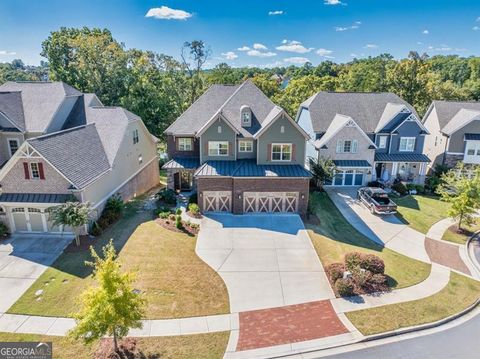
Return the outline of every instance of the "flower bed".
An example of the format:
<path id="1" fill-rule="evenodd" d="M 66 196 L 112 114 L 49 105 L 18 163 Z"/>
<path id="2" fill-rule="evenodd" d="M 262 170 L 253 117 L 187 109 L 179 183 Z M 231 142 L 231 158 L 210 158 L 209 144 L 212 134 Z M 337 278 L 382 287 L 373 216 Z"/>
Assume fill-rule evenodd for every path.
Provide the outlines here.
<path id="1" fill-rule="evenodd" d="M 199 225 L 192 223 L 188 221 L 179 220 L 177 219 L 179 215 L 169 214 L 168 217 L 161 216 L 155 220 L 156 223 L 165 228 L 169 230 L 177 232 L 186 233 L 194 236 L 198 234 L 199 229 Z"/>

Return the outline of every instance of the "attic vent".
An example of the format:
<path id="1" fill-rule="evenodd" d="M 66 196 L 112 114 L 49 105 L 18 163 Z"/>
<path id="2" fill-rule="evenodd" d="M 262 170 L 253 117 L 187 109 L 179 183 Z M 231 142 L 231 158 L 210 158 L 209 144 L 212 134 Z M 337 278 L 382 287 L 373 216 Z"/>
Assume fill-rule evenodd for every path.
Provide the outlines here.
<path id="1" fill-rule="evenodd" d="M 242 127 L 249 127 L 251 126 L 252 116 L 252 112 L 250 107 L 245 105 L 240 108 L 241 124 Z"/>

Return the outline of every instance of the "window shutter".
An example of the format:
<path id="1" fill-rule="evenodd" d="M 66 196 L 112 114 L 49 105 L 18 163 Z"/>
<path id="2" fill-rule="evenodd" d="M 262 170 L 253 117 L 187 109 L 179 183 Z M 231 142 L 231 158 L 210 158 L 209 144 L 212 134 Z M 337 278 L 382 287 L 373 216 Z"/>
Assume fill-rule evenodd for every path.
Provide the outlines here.
<path id="1" fill-rule="evenodd" d="M 352 143 L 352 151 L 353 153 L 357 153 L 358 149 L 358 140 L 353 140 Z"/>
<path id="2" fill-rule="evenodd" d="M 231 141 L 228 142 L 228 148 L 229 146 L 228 150 L 229 156 L 232 156 L 233 154 L 233 150 L 234 150 L 233 146 L 233 142 Z"/>
<path id="3" fill-rule="evenodd" d="M 29 165 L 28 162 L 23 162 L 24 171 L 25 179 L 30 179 Z"/>
<path id="4" fill-rule="evenodd" d="M 272 144 L 268 144 L 267 149 L 268 155 L 267 157 L 268 161 L 271 161 L 272 157 Z"/>
<path id="5" fill-rule="evenodd" d="M 337 146 L 336 151 L 338 153 L 342 153 L 343 151 L 342 152 L 343 148 L 343 142 L 342 140 L 338 140 L 337 142 Z"/>
<path id="6" fill-rule="evenodd" d="M 45 179 L 44 172 L 43 164 L 44 163 L 40 162 L 39 161 L 38 166 L 40 179 L 43 180 Z"/>
<path id="7" fill-rule="evenodd" d="M 296 161 L 296 144 L 292 144 L 292 150 L 291 157 L 291 161 Z"/>
<path id="8" fill-rule="evenodd" d="M 204 155 L 207 155 L 207 157 L 209 153 L 208 150 L 208 143 L 209 142 L 205 143 L 204 148 Z"/>

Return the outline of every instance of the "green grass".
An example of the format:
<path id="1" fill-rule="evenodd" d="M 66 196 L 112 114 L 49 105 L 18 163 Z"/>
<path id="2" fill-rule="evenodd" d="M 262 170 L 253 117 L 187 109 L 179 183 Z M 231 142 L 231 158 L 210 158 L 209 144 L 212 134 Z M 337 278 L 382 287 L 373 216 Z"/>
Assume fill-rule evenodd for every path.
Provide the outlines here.
<path id="1" fill-rule="evenodd" d="M 475 223 L 469 226 L 462 226 L 462 232 L 458 233 L 458 226 L 454 225 L 447 229 L 444 234 L 442 238 L 443 240 L 448 241 L 459 244 L 465 244 L 470 237 L 475 233 L 480 230 L 480 221 L 477 220 Z"/>
<path id="2" fill-rule="evenodd" d="M 397 217 L 414 229 L 422 233 L 426 234 L 433 224 L 443 219 L 448 217 L 447 212 L 450 206 L 450 204 L 446 202 L 440 201 L 439 197 L 418 195 L 408 195 L 404 197 L 392 199 L 398 206 L 398 210 Z"/>
<path id="3" fill-rule="evenodd" d="M 321 261 L 324 266 L 337 262 L 343 261 L 344 255 L 349 252 L 355 251 L 374 254 L 382 258 L 385 263 L 385 272 L 390 278 L 390 286 L 396 288 L 401 288 L 414 285 L 426 279 L 429 275 L 431 266 L 426 263 L 415 260 L 383 247 L 370 240 L 350 225 L 332 202 L 326 193 L 315 192 L 310 197 L 311 205 L 320 221 L 320 225 L 313 225 L 307 224 L 307 228 L 311 230 L 310 233 L 312 241 Z"/>
<path id="4" fill-rule="evenodd" d="M 365 335 L 369 335 L 427 323 L 437 321 L 459 312 L 474 303 L 480 295 L 480 282 L 474 280 L 459 274 L 451 272 L 450 280 L 445 288 L 436 294 L 429 297 L 413 301 L 379 307 L 346 313 L 347 317 L 360 332 Z"/>
<path id="5" fill-rule="evenodd" d="M 204 359 L 217 358 L 219 359 L 223 357 L 228 342 L 229 332 L 190 335 L 169 337 L 153 337 L 137 338 L 137 347 L 141 353 L 133 359 L 160 358 L 165 359 L 169 358 L 182 359 L 197 358 Z M 64 337 L 38 335 L 32 334 L 4 333 L 0 333 L 0 341 L 19 341 L 52 342 L 53 348 L 53 358 L 58 359 L 91 359 L 94 355 L 99 342 L 87 346 L 80 342 L 74 342 Z"/>
<path id="6" fill-rule="evenodd" d="M 151 220 L 152 214 L 148 212 L 139 212 L 131 205 L 121 220 L 104 232 L 95 245 L 97 253 L 101 253 L 101 248 L 112 238 L 119 254 L 119 259 L 126 270 L 137 271 L 135 287 L 143 292 L 147 300 L 146 317 L 150 319 L 172 318 L 229 313 L 228 293 L 224 283 L 215 271 L 197 257 L 195 253 L 196 237 L 165 229 Z M 63 253 L 7 312 L 11 313 L 50 316 L 70 316 L 78 310 L 78 297 L 87 287 L 94 284 L 91 274 L 93 269 L 84 265 L 85 260 L 91 260 L 89 251 L 73 253 Z M 40 289 L 44 290 L 40 301 L 36 301 L 35 292 Z"/>

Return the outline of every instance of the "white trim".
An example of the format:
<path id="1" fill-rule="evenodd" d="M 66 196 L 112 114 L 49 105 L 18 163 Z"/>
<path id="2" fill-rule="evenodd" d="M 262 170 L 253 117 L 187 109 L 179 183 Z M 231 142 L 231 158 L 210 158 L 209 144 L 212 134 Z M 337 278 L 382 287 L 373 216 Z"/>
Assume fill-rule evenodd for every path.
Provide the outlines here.
<path id="1" fill-rule="evenodd" d="M 193 151 L 193 142 L 194 142 L 192 137 L 176 137 L 175 140 L 176 143 L 178 141 L 177 151 L 182 152 L 189 152 Z M 184 149 L 180 149 L 180 140 L 186 140 L 186 139 L 190 140 L 190 149 L 188 150 Z M 185 144 L 184 145 L 185 147 Z"/>
<path id="2" fill-rule="evenodd" d="M 398 151 L 401 152 L 413 152 L 415 151 L 416 141 L 417 140 L 416 137 L 405 137 L 401 136 L 399 140 L 399 147 Z M 403 139 L 407 140 L 407 144 L 408 144 L 408 140 L 413 140 L 413 149 L 411 150 L 406 149 L 402 150 L 401 147 L 401 142 Z"/>
<path id="3" fill-rule="evenodd" d="M 293 147 L 292 143 L 271 143 L 270 160 L 272 162 L 292 162 L 293 153 Z M 284 160 L 280 158 L 281 159 L 275 160 L 273 158 L 273 147 L 276 146 L 281 146 L 280 149 L 280 156 L 281 158 L 283 153 L 282 146 L 290 146 L 290 159 L 288 160 Z"/>
<path id="4" fill-rule="evenodd" d="M 253 153 L 253 140 L 238 140 L 238 152 L 241 153 Z M 241 144 L 242 142 L 246 143 L 250 143 L 251 145 L 251 150 L 249 151 L 244 150 L 243 152 L 241 149 Z"/>
<path id="5" fill-rule="evenodd" d="M 322 143 L 322 146 L 327 144 L 332 140 L 330 139 L 334 138 L 351 120 L 355 126 L 354 126 L 367 141 L 368 142 L 372 145 L 377 149 L 376 145 L 368 136 L 358 125 L 353 119 L 352 117 L 344 115 L 338 114 L 336 114 L 334 119 L 331 121 L 334 121 L 337 116 L 341 117 L 345 119 L 345 123 L 334 131 L 332 134 L 329 134 L 329 137 L 325 138 L 327 134 L 328 130 L 327 128 L 327 132 L 324 135 L 319 141 L 319 147 L 317 148 L 321 149 L 320 143 Z"/>
<path id="6" fill-rule="evenodd" d="M 411 115 L 402 121 L 397 127 L 392 130 L 392 132 L 394 132 L 403 125 L 404 125 L 407 120 L 409 120 L 410 117 L 413 117 L 415 121 L 419 126 L 422 129 L 427 133 L 425 134 L 430 134 L 430 133 L 425 127 L 412 112 Z"/>
<path id="7" fill-rule="evenodd" d="M 464 153 L 462 152 L 450 152 L 446 151 L 446 154 L 453 155 L 464 155 Z"/>
<path id="8" fill-rule="evenodd" d="M 21 146 L 18 138 L 9 138 L 5 139 L 7 140 L 8 149 L 10 154 L 10 158 L 13 157 L 14 153 L 13 154 L 10 145 L 10 141 L 15 141 L 17 144 L 17 151 L 15 151 L 15 153 L 20 149 L 20 145 Z"/>
<path id="9" fill-rule="evenodd" d="M 276 122 L 283 114 L 292 125 L 304 136 L 306 140 L 310 139 L 310 135 L 307 133 L 305 131 L 296 121 L 292 119 L 284 109 L 278 106 L 277 107 L 281 110 L 266 126 L 262 126 L 260 130 L 255 133 L 253 137 L 256 139 L 258 138 L 275 122 Z"/>
<path id="10" fill-rule="evenodd" d="M 216 120 L 222 120 L 237 134 L 239 134 L 239 132 L 226 118 L 221 112 L 221 110 L 219 110 L 198 130 L 195 136 L 196 137 L 201 137 L 201 136 L 205 131 L 209 129 L 211 125 L 213 125 Z"/>
<path id="11" fill-rule="evenodd" d="M 378 138 L 379 138 L 378 141 L 379 142 L 378 147 L 380 149 L 386 149 L 388 140 L 388 135 L 379 135 Z M 385 140 L 384 146 L 382 146 L 382 139 L 386 139 Z M 377 138 L 377 135 L 376 136 Z"/>
<path id="12" fill-rule="evenodd" d="M 230 154 L 230 146 L 229 141 L 208 141 L 207 144 L 208 152 L 208 156 L 211 157 L 228 157 Z M 212 155 L 210 152 L 210 146 L 211 142 L 213 144 L 217 144 L 218 146 L 216 147 L 217 153 Z M 225 143 L 227 146 L 227 150 L 226 154 L 221 154 L 220 151 L 220 145 L 224 145 Z"/>

